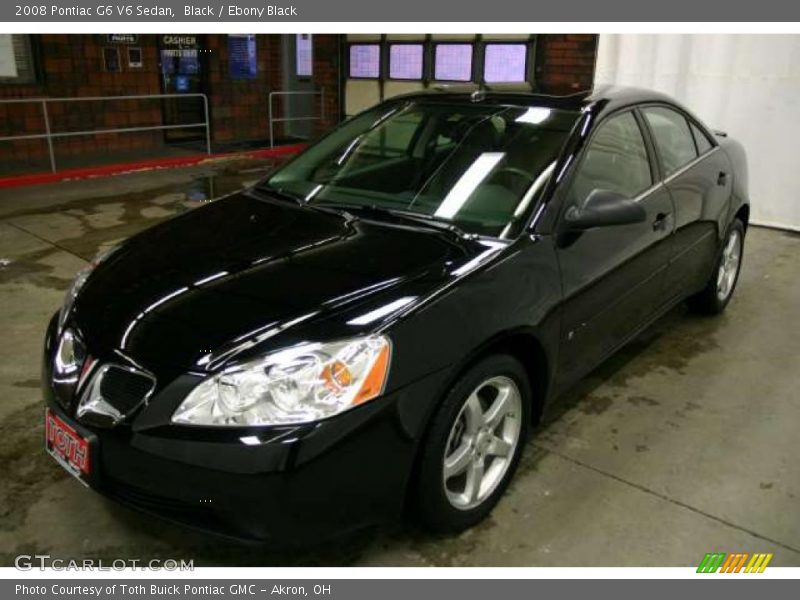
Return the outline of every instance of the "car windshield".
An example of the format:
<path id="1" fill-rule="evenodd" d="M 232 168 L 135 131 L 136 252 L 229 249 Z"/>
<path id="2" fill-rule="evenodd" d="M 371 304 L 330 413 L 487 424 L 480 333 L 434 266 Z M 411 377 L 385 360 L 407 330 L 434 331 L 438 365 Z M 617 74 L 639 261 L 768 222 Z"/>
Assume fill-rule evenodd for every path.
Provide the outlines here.
<path id="1" fill-rule="evenodd" d="M 551 174 L 556 159 L 578 115 L 574 112 L 534 106 L 526 107 L 415 101 L 380 106 L 354 117 L 279 170 L 261 185 L 292 195 L 308 203 L 353 209 L 358 207 L 416 213 L 425 218 L 446 221 L 467 232 L 506 239 L 517 234 Z"/>

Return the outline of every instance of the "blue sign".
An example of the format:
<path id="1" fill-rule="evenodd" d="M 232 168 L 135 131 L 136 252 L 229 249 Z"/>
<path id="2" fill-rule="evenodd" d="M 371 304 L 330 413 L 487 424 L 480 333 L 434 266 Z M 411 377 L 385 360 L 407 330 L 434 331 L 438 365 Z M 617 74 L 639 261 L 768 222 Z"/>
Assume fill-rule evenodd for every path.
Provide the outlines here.
<path id="1" fill-rule="evenodd" d="M 242 80 L 255 79 L 257 72 L 256 38 L 254 34 L 239 34 L 228 36 L 229 72 L 231 79 L 238 80 Z"/>
<path id="2" fill-rule="evenodd" d="M 188 92 L 190 89 L 190 80 L 188 76 L 184 75 L 178 75 L 175 79 L 175 88 L 177 92 Z"/>
<path id="3" fill-rule="evenodd" d="M 195 74 L 199 73 L 200 69 L 198 54 L 196 49 L 180 49 L 178 71 L 183 74 Z"/>

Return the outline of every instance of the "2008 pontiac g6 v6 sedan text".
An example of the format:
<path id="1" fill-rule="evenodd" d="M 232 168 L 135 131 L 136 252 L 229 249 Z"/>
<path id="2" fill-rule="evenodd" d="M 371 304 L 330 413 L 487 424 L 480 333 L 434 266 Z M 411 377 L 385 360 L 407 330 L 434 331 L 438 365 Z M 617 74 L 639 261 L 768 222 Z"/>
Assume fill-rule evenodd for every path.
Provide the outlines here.
<path id="1" fill-rule="evenodd" d="M 491 511 L 513 476 L 529 430 L 558 395 L 675 304 L 686 299 L 698 310 L 718 314 L 729 302 L 737 280 L 749 214 L 746 161 L 740 144 L 711 131 L 687 110 L 666 97 L 642 90 L 606 88 L 566 97 L 494 91 L 419 93 L 387 101 L 350 119 L 259 184 L 144 231 L 97 259 L 77 277 L 45 337 L 46 448 L 62 465 L 90 487 L 130 505 L 170 519 L 239 538 L 304 543 L 410 513 L 433 530 L 454 531 L 476 524 Z"/>

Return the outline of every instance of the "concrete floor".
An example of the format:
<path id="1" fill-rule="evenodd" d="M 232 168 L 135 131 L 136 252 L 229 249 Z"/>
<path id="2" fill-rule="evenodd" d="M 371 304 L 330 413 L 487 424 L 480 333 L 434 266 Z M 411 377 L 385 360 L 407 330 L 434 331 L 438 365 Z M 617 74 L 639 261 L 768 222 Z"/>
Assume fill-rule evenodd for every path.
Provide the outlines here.
<path id="1" fill-rule="evenodd" d="M 565 398 L 559 416 L 539 428 L 528 447 L 514 483 L 490 518 L 475 529 L 453 537 L 430 536 L 407 525 L 395 525 L 358 535 L 346 541 L 294 554 L 229 544 L 140 516 L 94 494 L 67 475 L 42 451 L 42 408 L 39 391 L 39 354 L 46 321 L 59 305 L 70 278 L 96 250 L 152 224 L 260 177 L 269 164 L 222 161 L 203 166 L 0 191 L 0 409 L 0 565 L 10 565 L 17 554 L 47 553 L 55 557 L 146 558 L 193 558 L 196 565 L 405 565 L 696 566 L 707 551 L 775 552 L 772 564 L 800 566 L 800 480 L 798 432 L 800 421 L 800 319 L 800 235 L 752 227 L 747 239 L 745 261 L 737 293 L 727 312 L 719 318 L 697 318 L 679 307 L 621 353 L 603 365 Z"/>

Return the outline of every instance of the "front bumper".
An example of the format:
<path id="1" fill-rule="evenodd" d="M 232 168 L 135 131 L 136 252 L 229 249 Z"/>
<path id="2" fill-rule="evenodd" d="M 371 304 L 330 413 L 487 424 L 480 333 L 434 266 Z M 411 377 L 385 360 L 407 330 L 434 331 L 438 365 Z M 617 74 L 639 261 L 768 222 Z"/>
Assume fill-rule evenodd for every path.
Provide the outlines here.
<path id="1" fill-rule="evenodd" d="M 399 517 L 402 511 L 417 444 L 445 375 L 441 371 L 351 411 L 310 426 L 277 429 L 221 430 L 217 428 L 177 426 L 150 426 L 147 414 L 162 411 L 180 380 L 157 391 L 147 408 L 131 419 L 107 430 L 78 423 L 78 429 L 95 436 L 95 458 L 90 484 L 93 489 L 124 504 L 171 521 L 234 538 L 277 543 L 281 545 L 306 545 Z M 68 422 L 75 423 L 74 415 L 57 402 L 50 381 L 52 343 L 46 343 L 43 386 L 46 404 Z"/>

